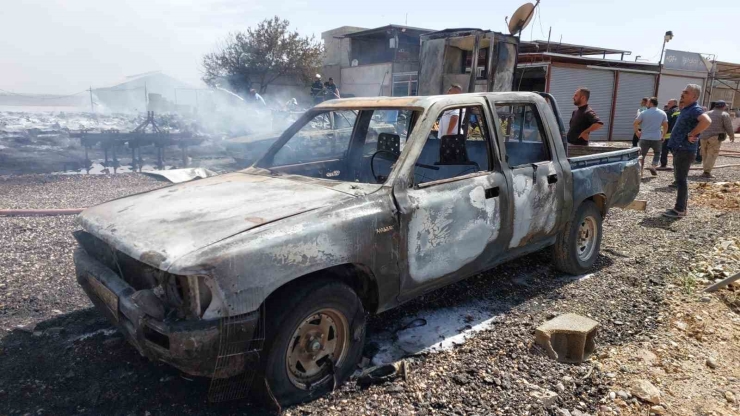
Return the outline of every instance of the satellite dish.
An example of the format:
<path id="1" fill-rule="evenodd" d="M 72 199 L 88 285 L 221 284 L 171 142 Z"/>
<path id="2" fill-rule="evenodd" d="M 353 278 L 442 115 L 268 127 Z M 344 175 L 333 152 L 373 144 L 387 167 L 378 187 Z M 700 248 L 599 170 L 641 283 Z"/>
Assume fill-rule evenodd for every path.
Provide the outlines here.
<path id="1" fill-rule="evenodd" d="M 535 5 L 531 3 L 525 3 L 517 9 L 508 22 L 508 27 L 511 35 L 515 35 L 521 32 L 530 22 L 533 17 L 534 13 Z"/>

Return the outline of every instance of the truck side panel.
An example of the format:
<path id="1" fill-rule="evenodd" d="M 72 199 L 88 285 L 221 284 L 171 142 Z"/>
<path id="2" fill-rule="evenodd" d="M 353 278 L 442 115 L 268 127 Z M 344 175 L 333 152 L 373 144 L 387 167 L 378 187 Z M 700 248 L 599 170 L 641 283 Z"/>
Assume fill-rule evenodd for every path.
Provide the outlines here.
<path id="1" fill-rule="evenodd" d="M 574 207 L 578 207 L 584 200 L 596 195 L 603 195 L 606 199 L 606 209 L 613 207 L 624 207 L 630 204 L 639 192 L 640 180 L 640 170 L 637 158 L 631 160 L 614 162 L 573 169 L 571 171 L 573 178 L 573 195 Z"/>

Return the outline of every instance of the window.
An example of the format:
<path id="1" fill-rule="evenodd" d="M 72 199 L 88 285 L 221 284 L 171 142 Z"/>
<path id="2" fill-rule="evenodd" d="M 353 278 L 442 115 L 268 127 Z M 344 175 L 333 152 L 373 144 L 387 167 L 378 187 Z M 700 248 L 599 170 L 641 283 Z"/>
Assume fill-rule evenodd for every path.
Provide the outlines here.
<path id="1" fill-rule="evenodd" d="M 486 79 L 487 75 L 486 71 L 488 54 L 488 48 L 480 48 L 478 54 L 476 79 Z M 470 73 L 472 70 L 472 61 L 473 51 L 463 51 L 463 64 L 464 62 L 465 73 Z"/>
<path id="2" fill-rule="evenodd" d="M 497 104 L 496 109 L 500 122 L 500 134 L 505 140 L 506 156 L 509 166 L 513 167 L 529 165 L 535 163 L 551 160 L 543 125 L 535 106 L 531 104 Z"/>
<path id="3" fill-rule="evenodd" d="M 476 107 L 457 108 L 445 110 L 438 116 L 437 121 L 426 142 L 415 168 L 414 176 L 415 185 L 453 178 L 491 169 L 489 140 L 483 111 L 481 107 Z"/>
<path id="4" fill-rule="evenodd" d="M 381 184 L 385 182 L 394 166 L 418 117 L 418 111 L 403 109 L 368 108 L 354 111 L 328 111 L 315 115 L 301 127 L 279 148 L 270 150 L 258 167 L 269 170 L 272 175 L 299 175 L 327 180 L 364 183 L 369 184 Z"/>
<path id="5" fill-rule="evenodd" d="M 418 72 L 411 72 L 409 73 L 405 73 L 393 74 L 393 87 L 392 96 L 413 96 L 417 95 L 418 79 Z"/>
<path id="6" fill-rule="evenodd" d="M 273 159 L 273 166 L 282 166 L 342 158 L 347 151 L 357 115 L 354 111 L 337 111 L 323 113 L 316 116 L 299 130 L 275 155 Z"/>
<path id="7" fill-rule="evenodd" d="M 364 145 L 364 154 L 370 156 L 378 150 L 378 136 L 383 133 L 393 134 L 398 135 L 399 147 L 398 152 L 402 151 L 405 145 L 409 132 L 409 123 L 414 112 L 410 110 L 375 110 L 370 121 L 368 133 Z"/>

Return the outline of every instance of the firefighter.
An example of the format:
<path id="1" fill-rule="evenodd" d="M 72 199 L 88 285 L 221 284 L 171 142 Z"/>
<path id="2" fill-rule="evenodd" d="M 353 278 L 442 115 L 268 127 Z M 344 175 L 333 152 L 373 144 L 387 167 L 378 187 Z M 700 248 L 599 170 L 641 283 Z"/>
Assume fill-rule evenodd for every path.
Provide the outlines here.
<path id="1" fill-rule="evenodd" d="M 320 74 L 316 74 L 316 79 L 311 86 L 311 95 L 313 98 L 314 105 L 323 102 L 323 94 L 324 86 L 322 83 Z"/>

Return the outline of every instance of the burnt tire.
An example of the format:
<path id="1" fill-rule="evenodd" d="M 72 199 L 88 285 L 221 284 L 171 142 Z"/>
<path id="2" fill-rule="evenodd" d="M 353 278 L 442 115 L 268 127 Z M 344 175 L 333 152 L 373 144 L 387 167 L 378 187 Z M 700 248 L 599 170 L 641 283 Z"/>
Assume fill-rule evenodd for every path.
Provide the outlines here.
<path id="1" fill-rule="evenodd" d="M 261 376 L 257 381 L 257 392 L 263 402 L 277 400 L 281 406 L 289 406 L 315 399 L 341 385 L 354 371 L 361 356 L 365 339 L 365 311 L 359 298 L 349 286 L 339 282 L 328 280 L 320 280 L 298 288 L 277 294 L 267 305 L 265 321 L 266 338 L 263 353 Z M 325 354 L 330 344 L 335 346 L 333 354 Z M 311 357 L 303 353 L 315 354 L 316 360 L 311 363 Z M 319 373 L 309 377 L 318 368 Z"/>
<path id="2" fill-rule="evenodd" d="M 572 275 L 579 275 L 588 272 L 594 265 L 599 254 L 602 237 L 602 224 L 603 220 L 600 210 L 593 201 L 587 200 L 578 207 L 573 218 L 566 225 L 563 231 L 559 234 L 553 249 L 553 261 L 556 269 Z"/>

